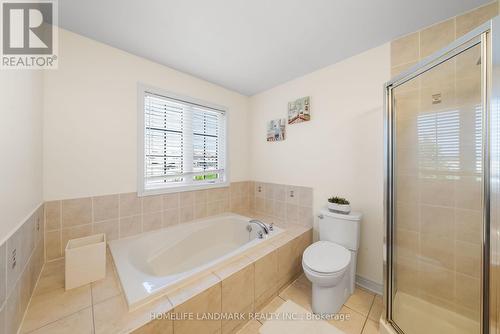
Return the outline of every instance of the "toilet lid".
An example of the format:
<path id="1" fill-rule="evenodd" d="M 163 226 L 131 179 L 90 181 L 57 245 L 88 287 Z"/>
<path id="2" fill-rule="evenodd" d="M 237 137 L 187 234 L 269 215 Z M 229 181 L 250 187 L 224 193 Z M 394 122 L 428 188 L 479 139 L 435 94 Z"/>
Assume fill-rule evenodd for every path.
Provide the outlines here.
<path id="1" fill-rule="evenodd" d="M 340 271 L 346 268 L 350 262 L 351 256 L 350 252 L 345 248 L 332 242 L 324 241 L 318 241 L 307 247 L 303 254 L 303 262 L 312 270 L 321 273 L 332 273 Z"/>

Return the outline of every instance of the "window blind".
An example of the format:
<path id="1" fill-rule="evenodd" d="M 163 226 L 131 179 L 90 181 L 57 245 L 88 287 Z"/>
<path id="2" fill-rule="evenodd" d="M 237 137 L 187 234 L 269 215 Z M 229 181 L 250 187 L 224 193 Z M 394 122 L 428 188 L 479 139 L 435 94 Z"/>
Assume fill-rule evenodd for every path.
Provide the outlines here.
<path id="1" fill-rule="evenodd" d="M 225 181 L 225 111 L 147 92 L 144 95 L 144 190 L 150 190 L 173 187 L 221 183 Z"/>

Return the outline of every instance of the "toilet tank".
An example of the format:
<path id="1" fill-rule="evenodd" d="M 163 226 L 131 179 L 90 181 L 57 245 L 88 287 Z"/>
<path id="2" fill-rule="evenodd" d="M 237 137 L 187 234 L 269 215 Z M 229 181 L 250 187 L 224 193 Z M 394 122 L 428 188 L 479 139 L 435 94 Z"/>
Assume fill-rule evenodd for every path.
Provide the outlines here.
<path id="1" fill-rule="evenodd" d="M 360 231 L 360 222 L 362 218 L 362 213 L 352 212 L 349 214 L 343 214 L 331 212 L 327 210 L 321 210 L 319 216 L 319 239 L 321 240 L 333 242 L 343 246 L 352 251 L 357 251 L 359 247 Z"/>

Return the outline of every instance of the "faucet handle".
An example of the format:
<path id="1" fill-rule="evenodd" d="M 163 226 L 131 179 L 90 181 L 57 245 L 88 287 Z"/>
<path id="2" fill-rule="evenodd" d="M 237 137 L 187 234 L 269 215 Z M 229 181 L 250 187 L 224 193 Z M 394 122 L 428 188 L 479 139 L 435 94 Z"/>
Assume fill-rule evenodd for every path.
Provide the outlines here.
<path id="1" fill-rule="evenodd" d="M 274 231 L 274 223 L 270 223 L 269 225 L 269 229 L 270 231 Z"/>
<path id="2" fill-rule="evenodd" d="M 257 235 L 259 239 L 263 239 L 263 232 L 262 231 L 258 231 Z"/>

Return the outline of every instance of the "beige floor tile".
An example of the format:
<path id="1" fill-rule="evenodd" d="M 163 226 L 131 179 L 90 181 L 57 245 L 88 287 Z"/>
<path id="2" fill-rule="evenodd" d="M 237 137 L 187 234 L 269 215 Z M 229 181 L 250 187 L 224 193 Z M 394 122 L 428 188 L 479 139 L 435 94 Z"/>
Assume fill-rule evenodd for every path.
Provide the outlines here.
<path id="1" fill-rule="evenodd" d="M 379 322 L 368 319 L 365 324 L 363 329 L 362 334 L 378 334 L 379 332 Z"/>
<path id="2" fill-rule="evenodd" d="M 87 334 L 93 332 L 93 328 L 92 311 L 90 307 L 51 323 L 32 332 L 29 334 L 65 334 L 69 333 L 76 334 Z"/>
<path id="3" fill-rule="evenodd" d="M 261 323 L 255 320 L 251 320 L 236 333 L 241 334 L 257 334 L 259 333 L 259 329 L 262 325 Z"/>
<path id="4" fill-rule="evenodd" d="M 90 284 L 82 287 L 66 291 L 62 288 L 57 289 L 33 296 L 24 320 L 23 327 L 23 332 L 28 332 L 37 329 L 55 321 L 77 312 L 83 309 L 91 306 L 91 297 Z"/>
<path id="5" fill-rule="evenodd" d="M 162 313 L 169 312 L 172 308 L 170 303 L 167 298 L 161 298 L 146 305 L 136 310 L 129 312 L 128 309 L 127 304 L 123 295 L 119 295 L 106 300 L 93 306 L 94 324 L 96 334 L 121 333 L 129 332 L 141 327 L 150 321 L 151 317 L 151 313 Z"/>
<path id="6" fill-rule="evenodd" d="M 312 312 L 311 297 L 312 291 L 312 287 L 310 281 L 304 276 L 306 275 L 302 275 L 278 295 L 285 300 L 291 300 L 307 310 Z"/>
<path id="7" fill-rule="evenodd" d="M 366 316 L 367 316 L 369 312 L 374 299 L 374 294 L 366 290 L 356 287 L 353 295 L 351 295 L 345 304 L 348 307 Z"/>
<path id="8" fill-rule="evenodd" d="M 361 334 L 366 318 L 365 316 L 345 306 L 343 306 L 340 311 L 340 315 L 344 316 L 344 318 L 333 319 L 328 322 L 343 331 L 347 334 Z"/>
<path id="9" fill-rule="evenodd" d="M 113 261 L 108 256 L 106 266 L 106 276 L 104 279 L 91 283 L 92 294 L 92 298 L 93 304 L 98 303 L 112 297 L 119 295 L 121 291 L 119 279 L 115 271 Z"/>
<path id="10" fill-rule="evenodd" d="M 370 319 L 378 323 L 379 320 L 383 311 L 383 301 L 382 296 L 378 295 L 376 295 L 369 313 L 369 319 Z"/>
<path id="11" fill-rule="evenodd" d="M 35 288 L 34 295 L 44 294 L 45 293 L 59 289 L 64 288 L 64 259 L 61 259 L 50 262 L 47 262 L 44 267 L 41 273 L 40 278 Z"/>

